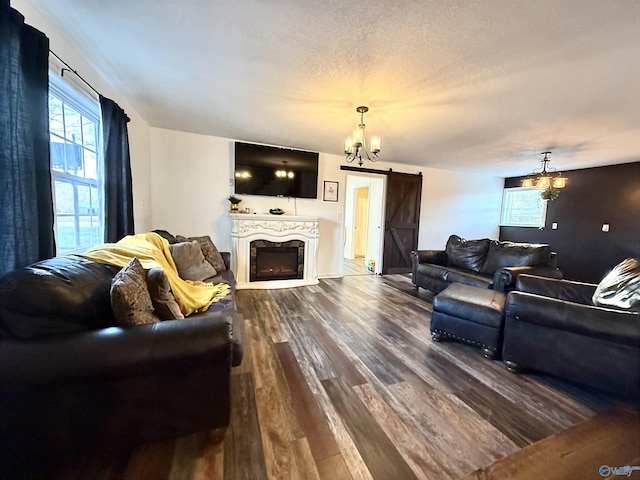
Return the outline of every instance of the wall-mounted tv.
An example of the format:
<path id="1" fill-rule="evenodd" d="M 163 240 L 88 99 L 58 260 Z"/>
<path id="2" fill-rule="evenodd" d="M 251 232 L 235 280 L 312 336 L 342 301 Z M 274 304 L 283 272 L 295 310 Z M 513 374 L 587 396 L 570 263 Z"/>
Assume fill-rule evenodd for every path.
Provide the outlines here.
<path id="1" fill-rule="evenodd" d="M 235 194 L 242 194 L 309 198 L 317 198 L 318 161 L 319 153 L 237 142 L 235 142 Z"/>

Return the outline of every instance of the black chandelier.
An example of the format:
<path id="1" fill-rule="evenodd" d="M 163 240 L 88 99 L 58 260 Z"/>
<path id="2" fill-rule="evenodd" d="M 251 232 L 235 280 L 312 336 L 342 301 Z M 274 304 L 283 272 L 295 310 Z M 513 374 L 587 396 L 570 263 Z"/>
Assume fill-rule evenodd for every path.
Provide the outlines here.
<path id="1" fill-rule="evenodd" d="M 344 150 L 346 157 L 346 162 L 351 163 L 357 159 L 359 166 L 363 166 L 363 158 L 373 162 L 378 160 L 378 153 L 380 152 L 381 140 L 379 136 L 371 136 L 371 143 L 370 151 L 366 148 L 365 133 L 365 126 L 363 118 L 365 113 L 370 109 L 366 106 L 359 106 L 356 110 L 360 115 L 360 122 L 357 128 L 353 130 L 352 136 L 345 139 L 345 145 Z"/>
<path id="2" fill-rule="evenodd" d="M 541 159 L 542 168 L 536 169 L 521 181 L 522 188 L 536 188 L 541 190 L 541 197 L 546 200 L 554 200 L 558 197 L 560 188 L 563 189 L 566 185 L 567 178 L 563 176 L 560 172 L 556 172 L 556 169 L 547 166 L 551 160 L 547 157 L 553 152 L 547 151 L 540 154 L 545 156 Z M 553 173 L 557 175 L 552 176 Z"/>

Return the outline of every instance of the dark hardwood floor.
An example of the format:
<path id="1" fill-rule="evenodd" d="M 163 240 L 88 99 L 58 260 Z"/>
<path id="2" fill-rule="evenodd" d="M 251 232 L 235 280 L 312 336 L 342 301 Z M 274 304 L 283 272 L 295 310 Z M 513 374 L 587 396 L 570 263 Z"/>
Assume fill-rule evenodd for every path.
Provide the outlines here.
<path id="1" fill-rule="evenodd" d="M 318 286 L 279 290 L 237 291 L 239 309 L 244 318 L 245 359 L 232 375 L 232 420 L 222 442 L 218 432 L 202 432 L 175 440 L 146 445 L 118 457 L 100 456 L 59 471 L 54 478 L 197 479 L 247 480 L 284 479 L 356 480 L 365 479 L 543 479 L 600 478 L 599 466 L 640 465 L 640 417 L 636 407 L 550 377 L 508 373 L 501 362 L 486 360 L 476 348 L 453 342 L 433 343 L 428 329 L 433 296 L 422 290 L 416 294 L 407 275 L 367 276 L 322 280 Z"/>

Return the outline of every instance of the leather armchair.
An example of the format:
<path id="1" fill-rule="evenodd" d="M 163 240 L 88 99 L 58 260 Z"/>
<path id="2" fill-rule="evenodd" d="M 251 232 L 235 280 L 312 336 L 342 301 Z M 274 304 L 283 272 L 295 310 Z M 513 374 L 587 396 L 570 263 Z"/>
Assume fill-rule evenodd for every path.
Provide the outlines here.
<path id="1" fill-rule="evenodd" d="M 619 397 L 640 399 L 640 316 L 637 312 L 597 307 L 590 302 L 597 285 L 592 284 L 524 275 L 517 279 L 517 289 L 508 294 L 505 312 L 505 326 L 502 356 L 507 366 L 512 371 L 528 368 L 586 385 Z"/>

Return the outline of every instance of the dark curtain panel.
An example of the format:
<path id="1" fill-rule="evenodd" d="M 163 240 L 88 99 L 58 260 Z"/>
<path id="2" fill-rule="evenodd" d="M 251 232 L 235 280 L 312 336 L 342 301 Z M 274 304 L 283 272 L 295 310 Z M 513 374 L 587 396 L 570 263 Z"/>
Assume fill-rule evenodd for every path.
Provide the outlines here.
<path id="1" fill-rule="evenodd" d="M 9 0 L 0 0 L 0 274 L 55 255 L 54 223 L 49 151 L 48 104 L 48 58 L 49 40 L 43 33 L 25 24 L 23 15 L 9 7 Z"/>
<path id="2" fill-rule="evenodd" d="M 126 235 L 134 234 L 132 181 L 130 163 L 130 159 L 127 124 L 130 120 L 122 108 L 110 99 L 100 96 L 100 102 L 102 113 L 105 174 L 105 241 L 110 242 L 116 242 Z"/>

